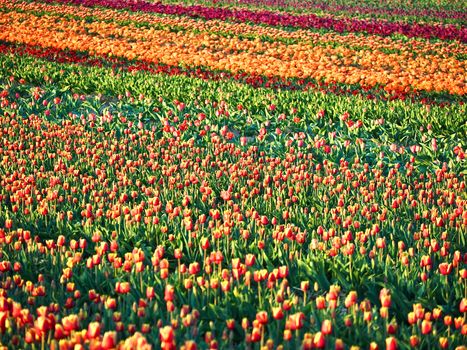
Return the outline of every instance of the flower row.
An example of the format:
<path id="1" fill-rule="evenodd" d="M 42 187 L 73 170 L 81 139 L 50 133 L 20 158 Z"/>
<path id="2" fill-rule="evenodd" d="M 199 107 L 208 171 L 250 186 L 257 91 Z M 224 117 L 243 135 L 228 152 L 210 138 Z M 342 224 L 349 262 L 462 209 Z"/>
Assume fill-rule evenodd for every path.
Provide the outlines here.
<path id="1" fill-rule="evenodd" d="M 457 23 L 464 24 L 467 20 L 467 16 L 465 12 L 461 10 L 458 4 L 451 7 L 446 3 L 444 8 L 437 9 L 429 6 L 429 3 L 425 4 L 424 8 L 415 7 L 410 3 L 405 4 L 395 3 L 391 4 L 386 2 L 380 3 L 371 3 L 365 2 L 358 4 L 349 1 L 345 2 L 341 1 L 309 1 L 305 2 L 294 0 L 224 0 L 221 2 L 215 0 L 182 1 L 191 4 L 195 3 L 204 5 L 215 6 L 247 6 L 256 9 L 260 9 L 283 10 L 295 12 L 310 12 L 315 13 L 341 15 L 363 17 L 368 17 L 372 16 L 393 21 L 398 20 L 407 20 L 413 18 L 417 18 L 427 22 Z M 171 0 L 175 3 L 180 2 Z"/>
<path id="2" fill-rule="evenodd" d="M 409 54 L 388 54 L 380 52 L 362 52 L 343 47 L 319 47 L 304 43 L 288 45 L 278 42 L 262 42 L 258 40 L 243 40 L 237 37 L 227 38 L 214 34 L 190 32 L 172 32 L 164 29 L 140 28 L 132 24 L 127 25 L 103 22 L 84 23 L 74 19 L 60 19 L 56 16 L 50 15 L 38 16 L 26 13 L 12 11 L 0 15 L 5 30 L 0 34 L 0 40 L 31 44 L 60 49 L 85 50 L 92 54 L 120 56 L 130 60 L 137 58 L 152 63 L 162 63 L 170 65 L 186 65 L 192 67 L 207 67 L 214 70 L 226 70 L 234 73 L 243 72 L 250 74 L 291 78 L 311 78 L 321 81 L 373 87 L 380 85 L 388 92 L 401 93 L 412 91 L 425 91 L 446 92 L 457 95 L 464 95 L 467 88 L 464 77 L 465 63 L 452 57 L 444 58 L 434 56 L 414 57 Z"/>
<path id="3" fill-rule="evenodd" d="M 268 11 L 253 11 L 245 9 L 235 9 L 212 7 L 206 7 L 198 5 L 188 6 L 177 4 L 154 3 L 143 1 L 134 2 L 130 1 L 102 0 L 88 0 L 84 1 L 72 0 L 58 0 L 63 3 L 73 3 L 91 7 L 100 6 L 118 9 L 127 9 L 134 11 L 148 12 L 195 17 L 257 23 L 275 26 L 285 26 L 290 27 L 324 29 L 340 32 L 357 32 L 388 36 L 394 34 L 402 34 L 409 37 L 436 38 L 444 40 L 458 40 L 462 42 L 467 42 L 467 29 L 463 27 L 460 28 L 454 25 L 440 25 L 413 23 L 389 22 L 382 20 L 367 20 L 336 17 L 322 17 L 312 14 L 295 15 L 288 13 L 280 13 Z"/>
<path id="4" fill-rule="evenodd" d="M 375 35 L 357 35 L 353 33 L 341 34 L 333 32 L 322 33 L 301 29 L 291 31 L 276 27 L 268 27 L 246 23 L 233 23 L 220 20 L 204 20 L 181 16 L 163 16 L 152 13 L 137 13 L 104 8 L 93 8 L 61 4 L 52 4 L 37 2 L 30 2 L 14 0 L 8 0 L 3 3 L 3 7 L 8 10 L 16 9 L 27 12 L 54 14 L 78 19 L 130 23 L 137 25 L 153 26 L 157 29 L 163 28 L 173 31 L 193 31 L 232 37 L 237 36 L 251 40 L 255 38 L 270 42 L 279 41 L 286 43 L 304 42 L 316 46 L 344 46 L 357 50 L 389 52 L 397 53 L 404 52 L 409 52 L 417 56 L 423 55 L 447 57 L 457 55 L 461 56 L 466 54 L 465 47 L 459 43 L 442 41 L 434 42 L 419 39 L 395 40 L 389 37 L 383 37 Z"/>
<path id="5" fill-rule="evenodd" d="M 116 57 L 110 58 L 104 55 L 90 55 L 81 51 L 63 50 L 26 45 L 0 44 L 0 54 L 13 54 L 21 56 L 45 59 L 51 62 L 76 64 L 94 67 L 111 66 L 115 70 L 122 70 L 132 72 L 145 72 L 153 74 L 172 76 L 185 76 L 208 81 L 234 81 L 257 88 L 285 89 L 291 91 L 317 91 L 327 94 L 354 96 L 362 96 L 369 100 L 409 100 L 413 102 L 419 101 L 427 105 L 438 105 L 442 107 L 458 102 L 463 101 L 454 99 L 452 95 L 442 95 L 414 93 L 408 91 L 392 93 L 380 87 L 370 88 L 370 87 L 348 86 L 332 82 L 318 82 L 312 79 L 305 79 L 269 77 L 253 74 L 239 73 L 235 74 L 225 71 L 218 71 L 201 68 L 192 68 L 159 64 L 150 64 L 143 61 L 130 61 Z"/>

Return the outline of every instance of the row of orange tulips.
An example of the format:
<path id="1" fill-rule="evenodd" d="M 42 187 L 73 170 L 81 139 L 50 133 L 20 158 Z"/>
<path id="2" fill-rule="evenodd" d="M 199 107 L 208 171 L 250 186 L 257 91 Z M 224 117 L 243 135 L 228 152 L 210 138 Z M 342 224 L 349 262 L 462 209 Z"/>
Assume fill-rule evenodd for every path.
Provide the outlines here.
<path id="1" fill-rule="evenodd" d="M 132 59 L 136 58 L 151 62 L 160 62 L 172 65 L 204 66 L 213 69 L 226 70 L 234 72 L 244 71 L 248 73 L 270 76 L 275 75 L 282 77 L 304 77 L 349 84 L 359 84 L 365 86 L 383 85 L 387 91 L 402 91 L 415 90 L 434 91 L 462 95 L 467 91 L 464 72 L 467 70 L 466 63 L 453 57 L 444 58 L 436 56 L 413 57 L 410 53 L 389 54 L 378 51 L 358 51 L 343 47 L 319 47 L 301 42 L 289 45 L 279 42 L 263 42 L 259 40 L 243 40 L 237 37 L 229 38 L 210 33 L 184 32 L 175 33 L 168 30 L 149 28 L 140 28 L 132 24 L 125 25 L 113 23 L 99 22 L 84 23 L 75 19 L 64 19 L 54 15 L 35 16 L 31 14 L 12 11 L 0 15 L 4 30 L 0 34 L 0 39 L 11 42 L 36 43 L 45 47 L 53 47 L 62 49 L 83 50 L 98 54 L 109 54 Z"/>
<path id="2" fill-rule="evenodd" d="M 155 26 L 160 26 L 170 29 L 214 33 L 233 36 L 250 36 L 266 38 L 271 41 L 298 41 L 321 46 L 345 46 L 357 49 L 388 51 L 399 51 L 413 53 L 417 55 L 442 56 L 463 55 L 467 54 L 465 47 L 457 42 L 450 42 L 442 41 L 434 42 L 418 39 L 408 38 L 404 41 L 388 37 L 373 35 L 357 35 L 353 33 L 343 34 L 334 32 L 320 33 L 311 30 L 297 29 L 292 31 L 283 29 L 279 27 L 271 27 L 245 23 L 228 22 L 214 19 L 208 20 L 195 19 L 187 17 L 171 16 L 163 16 L 156 14 L 119 11 L 107 8 L 93 8 L 63 4 L 62 5 L 37 2 L 29 2 L 18 0 L 5 0 L 2 6 L 6 9 L 15 9 L 27 12 L 50 13 L 68 16 L 77 17 L 120 22 L 126 22 L 130 21 L 136 24 L 143 24 Z"/>

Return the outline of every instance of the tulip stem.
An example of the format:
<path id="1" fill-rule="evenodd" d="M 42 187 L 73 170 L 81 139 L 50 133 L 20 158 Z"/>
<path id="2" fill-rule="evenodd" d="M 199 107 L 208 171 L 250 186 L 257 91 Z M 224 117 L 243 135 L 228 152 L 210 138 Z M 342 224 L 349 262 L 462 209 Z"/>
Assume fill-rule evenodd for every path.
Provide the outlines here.
<path id="1" fill-rule="evenodd" d="M 177 259 L 178 265 L 178 278 L 180 282 L 181 279 L 180 265 L 180 263 L 181 265 L 180 260 L 181 259 Z"/>
<path id="2" fill-rule="evenodd" d="M 280 326 L 280 321 L 278 318 L 276 321 L 277 329 L 275 333 L 276 333 L 276 344 L 279 344 L 280 342 L 279 336 L 280 332 L 279 334 Z"/>
<path id="3" fill-rule="evenodd" d="M 258 281 L 258 295 L 259 307 L 262 308 L 261 292 L 261 281 Z"/>
<path id="4" fill-rule="evenodd" d="M 265 331 L 264 330 L 265 326 L 263 324 L 261 327 L 261 349 L 263 348 L 264 342 L 264 335 Z"/>

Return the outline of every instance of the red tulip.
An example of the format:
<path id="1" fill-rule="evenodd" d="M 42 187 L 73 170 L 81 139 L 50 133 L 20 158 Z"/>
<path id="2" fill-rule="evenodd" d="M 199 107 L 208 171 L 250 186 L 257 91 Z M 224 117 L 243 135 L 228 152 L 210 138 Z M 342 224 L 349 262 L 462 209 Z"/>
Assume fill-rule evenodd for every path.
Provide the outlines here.
<path id="1" fill-rule="evenodd" d="M 454 318 L 454 325 L 456 329 L 457 329 L 461 328 L 464 323 L 464 318 L 461 316 Z"/>
<path id="2" fill-rule="evenodd" d="M 62 324 L 65 331 L 70 332 L 78 329 L 79 325 L 79 319 L 77 315 L 72 314 L 72 315 L 67 316 L 62 319 Z"/>
<path id="3" fill-rule="evenodd" d="M 411 347 L 415 348 L 416 347 L 419 345 L 420 341 L 418 337 L 419 336 L 413 335 L 410 338 L 410 343 Z"/>
<path id="4" fill-rule="evenodd" d="M 146 289 L 146 295 L 147 299 L 152 300 L 155 296 L 155 291 L 154 287 L 150 286 L 149 285 Z"/>
<path id="5" fill-rule="evenodd" d="M 440 347 L 443 349 L 447 349 L 449 345 L 449 343 L 448 338 L 444 337 L 440 337 L 439 340 Z"/>
<path id="6" fill-rule="evenodd" d="M 345 345 L 343 341 L 343 340 L 338 338 L 338 339 L 335 340 L 335 350 L 343 350 L 345 349 Z"/>
<path id="7" fill-rule="evenodd" d="M 108 298 L 106 301 L 105 305 L 108 309 L 115 310 L 117 306 L 117 303 L 115 298 Z"/>
<path id="8" fill-rule="evenodd" d="M 269 224 L 269 220 L 268 217 L 263 215 L 260 220 L 261 220 L 261 224 L 263 225 L 267 225 Z"/>
<path id="9" fill-rule="evenodd" d="M 256 315 L 256 319 L 259 323 L 263 325 L 268 323 L 268 315 L 266 311 L 259 311 Z"/>
<path id="10" fill-rule="evenodd" d="M 299 312 L 289 316 L 287 323 L 288 328 L 293 331 L 301 329 L 303 327 L 303 323 L 305 318 L 305 316 L 303 312 Z"/>
<path id="11" fill-rule="evenodd" d="M 62 325 L 60 324 L 55 324 L 54 337 L 54 339 L 58 340 L 66 338 L 67 335 L 66 334 Z"/>
<path id="12" fill-rule="evenodd" d="M 431 333 L 432 329 L 432 323 L 431 321 L 423 320 L 421 326 L 421 330 L 424 335 Z"/>
<path id="13" fill-rule="evenodd" d="M 94 339 L 100 336 L 101 326 L 99 322 L 91 322 L 88 326 L 88 331 L 87 329 L 86 337 L 89 339 Z"/>
<path id="14" fill-rule="evenodd" d="M 116 284 L 115 289 L 116 293 L 121 294 L 128 294 L 130 291 L 130 283 L 128 282 L 116 282 Z"/>
<path id="15" fill-rule="evenodd" d="M 452 264 L 448 263 L 441 263 L 439 266 L 439 270 L 442 275 L 449 275 L 452 271 L 453 267 Z"/>
<path id="16" fill-rule="evenodd" d="M 273 307 L 272 310 L 272 315 L 274 319 L 279 320 L 283 318 L 284 316 L 283 312 L 281 307 Z"/>
<path id="17" fill-rule="evenodd" d="M 278 274 L 279 278 L 284 278 L 288 277 L 289 271 L 287 266 L 280 266 L 278 269 Z"/>
<path id="18" fill-rule="evenodd" d="M 320 296 L 316 298 L 316 306 L 318 310 L 326 308 L 326 299 L 322 296 Z"/>
<path id="19" fill-rule="evenodd" d="M 353 306 L 357 301 L 357 293 L 354 291 L 350 291 L 348 295 L 346 296 L 345 303 L 346 308 L 349 308 Z"/>
<path id="20" fill-rule="evenodd" d="M 245 265 L 250 266 L 250 267 L 254 265 L 256 260 L 255 256 L 252 254 L 247 254 L 245 257 Z"/>
<path id="21" fill-rule="evenodd" d="M 292 331 L 288 329 L 285 329 L 283 335 L 284 342 L 285 341 L 290 341 L 292 339 L 293 335 Z"/>
<path id="22" fill-rule="evenodd" d="M 174 339 L 174 332 L 171 326 L 166 326 L 160 329 L 160 340 L 163 342 L 167 343 L 171 343 Z"/>
<path id="23" fill-rule="evenodd" d="M 234 330 L 235 326 L 235 321 L 234 319 L 230 319 L 226 321 L 227 328 L 230 330 Z"/>
<path id="24" fill-rule="evenodd" d="M 57 238 L 57 246 L 61 247 L 65 245 L 65 240 L 66 242 L 65 236 L 61 235 Z"/>
<path id="25" fill-rule="evenodd" d="M 251 342 L 259 342 L 261 339 L 261 330 L 259 328 L 255 327 L 254 326 L 251 335 Z"/>
<path id="26" fill-rule="evenodd" d="M 439 319 L 442 313 L 442 310 L 440 308 L 437 308 L 433 309 L 433 317 L 435 320 Z"/>
<path id="27" fill-rule="evenodd" d="M 389 308 L 391 305 L 391 295 L 389 294 L 390 295 L 385 295 L 381 296 L 381 303 L 383 307 L 385 307 Z"/>
<path id="28" fill-rule="evenodd" d="M 380 314 L 381 318 L 385 319 L 388 318 L 389 314 L 389 312 L 388 308 L 383 306 L 383 307 L 380 308 Z"/>
<path id="29" fill-rule="evenodd" d="M 414 312 L 409 312 L 408 317 L 408 323 L 411 325 L 415 324 L 417 322 L 417 318 Z"/>
<path id="30" fill-rule="evenodd" d="M 111 331 L 104 333 L 101 345 L 104 350 L 111 349 L 115 348 L 115 347 L 117 343 L 117 333 L 114 331 Z"/>
<path id="31" fill-rule="evenodd" d="M 6 219 L 5 222 L 4 227 L 7 229 L 11 229 L 12 227 L 12 223 L 13 223 L 12 219 Z"/>
<path id="32" fill-rule="evenodd" d="M 175 290 L 173 286 L 169 284 L 167 284 L 165 288 L 164 296 L 164 300 L 167 301 L 173 301 L 174 299 L 174 294 Z"/>
<path id="33" fill-rule="evenodd" d="M 7 320 L 9 315 L 9 313 L 4 311 L 0 311 L 0 332 L 1 334 L 5 333 L 6 329 Z"/>
<path id="34" fill-rule="evenodd" d="M 51 323 L 48 317 L 42 315 L 38 317 L 35 322 L 35 328 L 41 332 L 44 333 L 48 332 L 51 328 Z"/>
<path id="35" fill-rule="evenodd" d="M 321 331 L 324 335 L 328 335 L 332 333 L 332 322 L 329 320 L 324 320 L 322 323 L 321 327 Z"/>
<path id="36" fill-rule="evenodd" d="M 459 305 L 459 309 L 460 313 L 466 313 L 467 311 L 467 298 L 463 298 L 460 303 Z"/>
<path id="37" fill-rule="evenodd" d="M 326 341 L 325 337 L 321 332 L 317 332 L 314 337 L 313 342 L 314 346 L 319 349 L 325 348 L 326 345 Z"/>
<path id="38" fill-rule="evenodd" d="M 209 240 L 206 238 L 202 238 L 201 241 L 201 245 L 202 249 L 206 250 L 209 249 L 210 245 Z"/>

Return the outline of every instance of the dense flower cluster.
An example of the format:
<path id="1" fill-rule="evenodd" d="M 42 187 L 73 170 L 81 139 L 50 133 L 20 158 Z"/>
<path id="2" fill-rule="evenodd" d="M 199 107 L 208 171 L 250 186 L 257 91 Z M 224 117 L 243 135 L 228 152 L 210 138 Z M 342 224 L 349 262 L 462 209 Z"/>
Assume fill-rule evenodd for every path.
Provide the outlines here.
<path id="1" fill-rule="evenodd" d="M 132 60 L 137 59 L 152 63 L 161 63 L 173 66 L 184 65 L 191 67 L 207 67 L 211 69 L 239 73 L 243 72 L 254 75 L 275 76 L 282 78 L 311 78 L 315 80 L 367 87 L 384 86 L 385 91 L 397 94 L 413 91 L 444 92 L 456 95 L 464 95 L 467 90 L 464 73 L 467 69 L 465 62 L 453 56 L 447 57 L 426 52 L 422 55 L 410 52 L 405 44 L 398 53 L 387 53 L 382 50 L 361 50 L 344 46 L 320 46 L 313 43 L 300 41 L 289 44 L 279 41 L 263 41 L 259 38 L 245 40 L 237 36 L 230 37 L 204 31 L 192 30 L 174 32 L 169 28 L 140 27 L 135 23 L 122 23 L 99 20 L 82 23 L 82 19 L 67 18 L 63 21 L 61 13 L 38 15 L 11 10 L 0 15 L 5 30 L 0 35 L 0 40 L 30 44 L 38 44 L 43 47 L 87 51 L 92 54 L 117 56 Z"/>
<path id="2" fill-rule="evenodd" d="M 182 2 L 193 4 L 193 3 L 206 4 L 213 6 L 249 6 L 253 8 L 264 8 L 279 9 L 297 12 L 311 12 L 315 13 L 321 11 L 325 14 L 329 13 L 334 14 L 340 14 L 348 16 L 378 17 L 405 20 L 408 18 L 421 18 L 425 21 L 428 20 L 440 22 L 459 21 L 464 24 L 467 20 L 467 15 L 465 11 L 462 11 L 462 5 L 461 1 L 454 1 L 447 4 L 452 6 L 446 9 L 437 9 L 434 5 L 434 1 L 419 2 L 415 3 L 409 2 L 403 3 L 391 1 L 363 1 L 357 4 L 353 1 L 347 0 L 335 0 L 331 1 L 315 0 L 308 1 L 290 0 L 225 0 L 221 1 L 215 0 L 187 0 Z M 424 4 L 423 8 L 416 7 Z M 165 2 L 179 2 L 173 0 Z"/>
<path id="3" fill-rule="evenodd" d="M 308 127 L 320 130 L 319 134 L 299 131 L 296 118 L 282 116 L 262 126 L 256 133 L 245 137 L 233 124 L 221 126 L 209 116 L 240 118 L 242 111 L 233 112 L 228 104 L 207 101 L 188 107 L 184 102 L 143 101 L 154 113 L 136 118 L 119 113 L 136 102 L 130 95 L 102 114 L 80 113 L 91 101 L 82 95 L 50 95 L 46 90 L 13 85 L 4 89 L 2 100 L 2 180 L 1 202 L 3 215 L 7 215 L 0 235 L 4 253 L 1 263 L 2 283 L 2 337 L 13 344 L 32 344 L 47 340 L 69 349 L 76 344 L 112 348 L 133 341 L 154 342 L 167 349 L 178 347 L 193 348 L 204 342 L 208 346 L 243 341 L 275 346 L 284 342 L 316 348 L 371 342 L 395 348 L 408 326 L 414 330 L 410 343 L 460 344 L 467 329 L 462 315 L 465 305 L 463 286 L 466 278 L 463 229 L 467 225 L 465 180 L 445 167 L 431 173 L 421 172 L 418 162 L 438 149 L 436 141 L 420 133 L 412 146 L 372 144 L 367 133 L 371 126 L 348 115 L 332 116 L 322 109 Z M 400 288 L 412 289 L 417 283 L 437 294 L 437 305 L 410 302 L 397 297 Z M 286 147 L 281 157 L 261 150 L 262 144 L 275 139 Z M 393 278 L 375 299 L 367 292 L 377 284 L 382 275 Z M 464 163 L 465 147 L 446 143 L 445 150 Z M 208 324 L 203 319 L 221 318 L 226 326 Z M 365 159 L 365 154 L 379 154 L 380 159 Z M 60 114 L 58 123 L 43 119 Z M 442 305 L 459 305 L 450 311 Z M 387 333 L 372 332 L 383 327 Z M 31 272 L 42 271 L 36 279 Z M 81 232 L 77 237 L 66 232 Z"/>
<path id="4" fill-rule="evenodd" d="M 325 82 L 308 79 L 269 77 L 254 74 L 240 73 L 235 74 L 227 71 L 219 71 L 200 68 L 181 67 L 177 65 L 153 64 L 142 61 L 129 61 L 123 58 L 114 57 L 110 58 L 104 55 L 90 55 L 81 51 L 61 50 L 50 48 L 44 48 L 27 45 L 0 44 L 0 53 L 10 53 L 21 56 L 42 58 L 52 62 L 80 64 L 95 67 L 111 66 L 113 70 L 120 69 L 131 72 L 145 71 L 154 74 L 165 74 L 171 76 L 186 76 L 211 81 L 233 81 L 259 88 L 263 87 L 267 88 L 306 91 L 319 91 L 323 93 L 330 93 L 339 96 L 343 95 L 352 96 L 358 95 L 363 96 L 370 100 L 392 100 L 397 99 L 404 100 L 419 101 L 425 104 L 444 106 L 457 102 L 464 103 L 455 96 L 442 94 L 438 95 L 407 91 L 392 92 L 380 87 L 365 87 L 344 85 L 334 82 Z"/>
<path id="5" fill-rule="evenodd" d="M 41 1 L 3 0 L 0 5 L 0 310 L 0 349 L 108 350 L 153 349 L 386 349 L 433 348 L 465 350 L 467 335 L 467 226 L 466 155 L 467 151 L 465 29 L 462 25 L 398 22 L 313 14 L 307 10 L 327 6 L 319 0 L 310 1 L 302 14 L 274 11 L 297 0 L 244 0 L 235 6 L 200 0 L 194 5 L 138 1 L 71 0 Z M 455 10 L 442 6 L 430 16 L 442 16 Z M 345 12 L 349 0 L 340 0 L 337 13 Z M 425 12 L 424 8 L 408 7 L 412 14 Z M 385 12 L 375 4 L 375 13 Z"/>
<path id="6" fill-rule="evenodd" d="M 312 14 L 297 15 L 286 13 L 280 13 L 268 11 L 253 11 L 245 9 L 233 9 L 218 7 L 207 7 L 199 5 L 188 6 L 179 4 L 165 4 L 161 2 L 153 3 L 141 0 L 137 1 L 123 0 L 59 0 L 60 2 L 80 4 L 87 6 L 99 6 L 136 11 L 148 12 L 195 17 L 200 17 L 206 19 L 217 19 L 256 23 L 277 26 L 287 26 L 301 28 L 327 29 L 339 32 L 358 32 L 381 35 L 403 34 L 409 37 L 436 38 L 444 40 L 458 40 L 462 42 L 467 42 L 467 28 L 459 28 L 454 25 L 446 25 L 411 23 L 395 22 L 389 22 L 382 20 L 368 20 L 333 17 L 322 17 Z"/>

